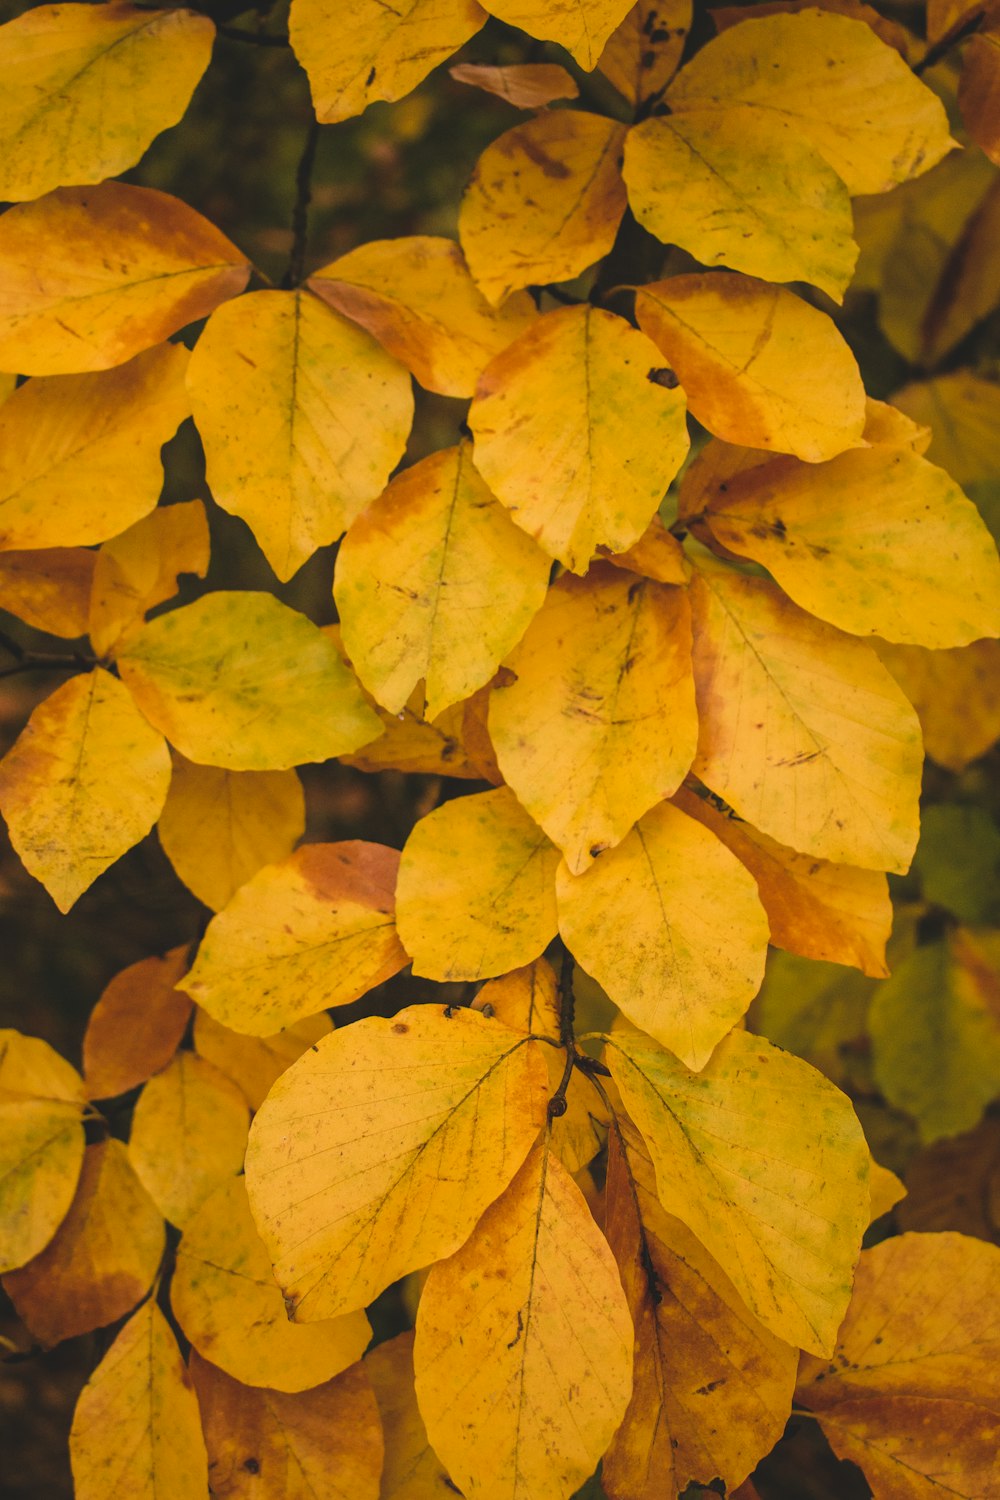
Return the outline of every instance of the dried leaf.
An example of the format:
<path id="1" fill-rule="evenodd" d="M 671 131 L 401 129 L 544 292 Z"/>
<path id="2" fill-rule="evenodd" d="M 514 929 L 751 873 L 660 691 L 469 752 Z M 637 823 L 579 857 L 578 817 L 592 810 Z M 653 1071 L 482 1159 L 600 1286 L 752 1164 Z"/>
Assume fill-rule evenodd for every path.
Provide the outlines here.
<path id="1" fill-rule="evenodd" d="M 170 1062 L 186 1030 L 192 1007 L 189 997 L 176 987 L 189 965 L 188 945 L 180 945 L 161 957 L 151 956 L 126 967 L 107 984 L 89 1018 L 83 1041 L 84 1078 L 90 1097 L 99 1099 L 116 1097 L 146 1081 Z"/>
<path id="2" fill-rule="evenodd" d="M 35 628 L 71 640 L 86 634 L 96 555 L 86 548 L 58 548 L 0 553 L 0 606 Z"/>
<path id="3" fill-rule="evenodd" d="M 693 17 L 693 0 L 638 0 L 608 40 L 598 63 L 600 70 L 629 103 L 638 106 L 661 95 L 678 66 Z"/>
<path id="4" fill-rule="evenodd" d="M 553 63 L 528 63 L 503 66 L 467 63 L 450 67 L 448 71 L 453 79 L 496 96 L 518 108 L 535 109 L 557 100 L 578 98 L 578 85 L 565 68 Z"/>

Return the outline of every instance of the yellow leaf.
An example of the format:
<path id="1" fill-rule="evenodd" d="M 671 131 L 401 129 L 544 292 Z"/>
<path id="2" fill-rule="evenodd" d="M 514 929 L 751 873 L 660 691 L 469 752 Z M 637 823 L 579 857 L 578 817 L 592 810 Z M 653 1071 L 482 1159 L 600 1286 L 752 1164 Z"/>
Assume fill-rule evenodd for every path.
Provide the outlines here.
<path id="1" fill-rule="evenodd" d="M 628 1118 L 620 1115 L 611 1133 L 607 1183 L 607 1237 L 617 1260 L 636 1331 L 634 1387 L 631 1405 L 602 1463 L 602 1485 L 610 1500 L 646 1500 L 650 1494 L 677 1495 L 690 1483 L 722 1478 L 730 1494 L 780 1438 L 790 1411 L 798 1355 L 795 1349 L 772 1335 L 748 1312 L 726 1273 L 679 1220 L 666 1213 L 658 1202 L 652 1164 L 643 1141 Z"/>
<path id="2" fill-rule="evenodd" d="M 888 1213 L 905 1197 L 907 1189 L 899 1178 L 872 1158 L 870 1165 L 870 1194 L 871 1198 L 870 1217 L 872 1222 Z"/>
<path id="3" fill-rule="evenodd" d="M 866 442 L 874 446 L 906 447 L 921 455 L 926 453 L 931 442 L 932 435 L 930 427 L 915 421 L 901 409 L 888 403 L 866 398 L 866 417 L 863 435 Z"/>
<path id="4" fill-rule="evenodd" d="M 315 273 L 308 283 L 312 290 L 340 313 L 365 327 L 393 357 L 401 361 L 425 389 L 456 397 L 471 397 L 482 368 L 536 319 L 535 305 L 527 293 L 519 292 L 497 308 L 490 307 L 470 275 L 458 245 L 448 239 L 429 236 L 413 236 L 365 243 Z"/>
<path id="5" fill-rule="evenodd" d="M 606 42 L 629 8 L 631 0 L 490 0 L 489 11 L 501 20 L 526 32 L 531 36 L 557 43 L 568 51 L 585 71 L 590 71 L 596 66 Z"/>
<path id="6" fill-rule="evenodd" d="M 470 709 L 480 695 L 447 709 L 430 724 L 421 715 L 424 699 L 424 688 L 420 684 L 397 716 L 379 708 L 372 701 L 383 727 L 383 734 L 351 757 L 341 757 L 341 762 L 369 773 L 387 769 L 476 780 L 486 779 L 497 783 L 501 780 L 495 766 L 489 771 L 469 745 L 468 724 Z M 488 695 L 488 686 L 479 693 Z"/>
<path id="7" fill-rule="evenodd" d="M 691 577 L 691 568 L 681 544 L 667 529 L 657 513 L 635 544 L 621 552 L 611 552 L 606 549 L 599 549 L 600 554 L 608 562 L 627 571 L 665 584 L 686 585 Z"/>
<path id="8" fill-rule="evenodd" d="M 92 188 L 67 188 L 9 210 L 0 221 L 0 366 L 31 375 L 56 375 L 101 370 L 123 363 L 209 312 L 244 288 L 250 268 L 244 257 L 215 227 L 180 200 L 158 191 L 111 181 Z"/>
<path id="9" fill-rule="evenodd" d="M 215 1067 L 190 1051 L 182 1051 L 145 1085 L 134 1110 L 129 1148 L 130 1161 L 144 1186 L 168 1221 L 183 1229 L 206 1198 L 219 1185 L 241 1170 L 250 1118 L 241 1091 Z"/>
<path id="10" fill-rule="evenodd" d="M 980 31 L 970 39 L 963 53 L 962 72 L 958 95 L 958 102 L 963 121 L 972 140 L 994 163 L 1000 164 L 1000 29 L 995 25 Z"/>
<path id="11" fill-rule="evenodd" d="M 683 811 L 698 820 L 729 848 L 753 875 L 769 923 L 771 944 L 812 959 L 851 965 L 876 978 L 886 978 L 885 947 L 893 923 L 886 875 L 795 853 L 736 817 L 727 817 L 706 800 L 681 787 L 674 800 Z"/>
<path id="12" fill-rule="evenodd" d="M 212 1494 L 220 1500 L 348 1500 L 379 1500 L 379 1477 L 383 1446 L 378 1409 L 363 1365 L 357 1364 L 321 1386 L 296 1394 L 249 1387 L 234 1380 L 192 1351 L 189 1368 L 198 1396 L 209 1459 Z"/>
<path id="13" fill-rule="evenodd" d="M 0 1273 L 10 1272 L 38 1255 L 51 1240 L 73 1201 L 84 1155 L 84 1135 L 81 1120 L 87 1103 L 80 1075 L 42 1040 L 4 1029 L 0 1033 Z"/>
<path id="14" fill-rule="evenodd" d="M 976 509 L 948 475 L 908 449 L 880 447 L 843 453 L 826 463 L 805 466 L 792 459 L 778 459 L 728 483 L 706 508 L 713 535 L 727 548 L 766 566 L 779 585 L 804 609 L 854 635 L 879 635 L 892 641 L 934 647 L 959 647 L 982 637 L 1000 635 L 1000 561 L 994 541 Z"/>
<path id="15" fill-rule="evenodd" d="M 188 386 L 196 422 L 205 446 L 208 483 L 217 502 L 248 524 L 279 579 L 286 582 L 319 547 L 335 542 L 366 503 L 377 496 L 404 452 L 413 414 L 412 390 L 407 372 L 363 331 L 341 317 L 308 291 L 258 291 L 217 309 L 202 333 L 191 359 Z"/>
<path id="16" fill-rule="evenodd" d="M 876 1495 L 888 1500 L 922 1500 L 935 1493 L 967 1497 L 990 1496 L 995 1490 L 998 1423 L 1000 1419 L 1000 1323 L 997 1316 L 996 1287 L 1000 1278 L 1000 1249 L 955 1233 L 902 1235 L 885 1241 L 862 1255 L 853 1298 L 832 1360 L 806 1359 L 801 1368 L 796 1396 L 814 1412 L 838 1457 L 858 1463 Z"/>
<path id="17" fill-rule="evenodd" d="M 762 983 L 769 928 L 752 876 L 711 832 L 666 802 L 646 814 L 617 848 L 607 852 L 582 875 L 574 875 L 562 864 L 556 882 L 560 930 L 575 957 L 633 1023 L 657 1038 L 693 1069 L 702 1068 L 723 1036 L 742 1016 Z"/>
<path id="18" fill-rule="evenodd" d="M 84 1078 L 90 1097 L 100 1099 L 118 1096 L 146 1081 L 170 1062 L 185 1032 L 193 1003 L 177 986 L 188 966 L 188 947 L 182 944 L 160 957 L 147 957 L 121 970 L 104 989 L 89 1018 L 83 1041 Z"/>
<path id="19" fill-rule="evenodd" d="M 111 1139 L 86 1148 L 76 1195 L 54 1238 L 36 1259 L 4 1277 L 4 1289 L 36 1339 L 48 1346 L 110 1324 L 125 1316 L 148 1291 L 159 1267 L 165 1244 L 164 1221 L 130 1166 L 125 1145 Z"/>
<path id="20" fill-rule="evenodd" d="M 847 188 L 815 148 L 803 137 L 785 132 L 780 121 L 735 106 L 724 113 L 700 107 L 646 120 L 631 130 L 626 142 L 623 171 L 631 207 L 640 224 L 666 243 L 679 245 L 708 266 L 722 265 L 772 281 L 805 280 L 819 287 L 839 302 L 850 280 L 857 255 Z"/>
<path id="21" fill-rule="evenodd" d="M 693 0 L 638 0 L 608 40 L 598 63 L 600 70 L 631 105 L 637 106 L 660 95 L 673 75 L 681 58 L 693 15 Z"/>
<path id="22" fill-rule="evenodd" d="M 448 71 L 456 81 L 475 87 L 503 99 L 516 108 L 536 109 L 556 100 L 578 98 L 579 88 L 567 70 L 556 63 L 530 63 L 501 66 L 467 63 L 450 67 Z"/>
<path id="23" fill-rule="evenodd" d="M 279 863 L 265 866 L 239 889 L 228 905 L 210 922 L 195 963 L 185 981 L 185 989 L 214 1019 L 236 1030 L 262 1037 L 327 1007 L 343 1005 L 359 998 L 403 968 L 408 960 L 396 934 L 393 912 L 399 854 L 383 845 L 352 841 L 334 844 L 307 844 Z"/>
<path id="24" fill-rule="evenodd" d="M 418 976 L 441 980 L 475 980 L 505 973 L 538 957 L 556 932 L 554 877 L 560 854 L 521 807 L 508 787 L 451 800 L 416 823 L 402 853 L 396 897 L 396 917 L 399 936 Z"/>
<path id="25" fill-rule="evenodd" d="M 474 462 L 496 496 L 508 507 L 518 524 L 573 572 L 583 573 L 599 543 L 619 552 L 633 545 L 644 532 L 688 451 L 683 393 L 668 390 L 649 378 L 662 359 L 654 344 L 620 317 L 585 305 L 558 310 L 541 318 L 485 369 L 468 417 L 475 437 Z"/>
<path id="26" fill-rule="evenodd" d="M 621 842 L 638 817 L 677 789 L 695 757 L 698 733 L 691 663 L 690 608 L 686 592 L 599 564 L 583 580 L 564 574 L 549 592 L 545 604 L 511 655 L 490 699 L 489 728 L 503 776 L 525 808 L 562 851 L 571 872 L 582 873 L 599 853 Z"/>
<path id="27" fill-rule="evenodd" d="M 383 0 L 353 0 L 348 11 L 336 0 L 293 0 L 289 21 L 290 37 L 296 56 L 308 75 L 317 118 L 323 123 L 333 123 L 361 113 L 373 100 L 397 100 L 415 88 L 428 73 L 464 44 L 483 24 L 487 17 L 475 0 L 403 0 L 400 7 L 384 5 Z"/>
<path id="28" fill-rule="evenodd" d="M 130 638 L 118 660 L 122 676 L 143 713 L 188 759 L 233 770 L 280 770 L 350 752 L 378 735 L 381 726 L 330 641 L 306 618 L 265 592 L 216 592 L 152 620 Z"/>
<path id="29" fill-rule="evenodd" d="M 96 553 L 83 548 L 60 548 L 0 553 L 0 607 L 36 628 L 72 640 L 86 633 Z"/>
<path id="30" fill-rule="evenodd" d="M 200 1354 L 243 1383 L 296 1393 L 327 1382 L 361 1357 L 372 1333 L 363 1310 L 325 1321 L 305 1324 L 290 1322 L 266 1252 L 251 1218 L 244 1178 L 232 1178 L 214 1191 L 187 1222 L 178 1250 L 170 1290 L 171 1306 L 183 1331 Z"/>
<path id="31" fill-rule="evenodd" d="M 810 617 L 790 602 L 771 583 L 706 565 L 692 585 L 695 627 L 694 667 L 701 725 L 695 773 L 746 821 L 796 851 L 867 868 L 905 872 L 916 846 L 922 750 L 916 715 L 870 646 Z"/>
<path id="32" fill-rule="evenodd" d="M 169 753 L 162 737 L 146 723 L 121 683 L 101 668 L 71 678 L 35 709 L 23 731 L 0 765 L 0 804 L 13 846 L 29 872 L 44 885 L 61 912 L 67 912 L 98 877 L 152 829 L 166 797 L 170 773 Z"/>
<path id="33" fill-rule="evenodd" d="M 233 771 L 194 764 L 175 754 L 170 788 L 157 827 L 160 842 L 178 877 L 212 911 L 222 910 L 234 893 L 264 866 L 287 858 L 305 829 L 305 799 L 296 771 Z"/>
<path id="34" fill-rule="evenodd" d="M 555 972 L 543 957 L 528 966 L 483 984 L 473 1003 L 475 1008 L 495 1017 L 511 1029 L 561 1041 L 560 1010 Z M 565 1094 L 566 1112 L 552 1119 L 549 1126 L 551 1147 L 572 1175 L 586 1167 L 604 1147 L 609 1117 L 601 1096 L 590 1081 L 578 1070 L 573 1070 Z M 543 1052 L 548 1070 L 550 1097 L 555 1095 L 561 1083 L 566 1058 L 563 1048 L 546 1047 Z"/>
<path id="35" fill-rule="evenodd" d="M 159 508 L 104 545 L 97 556 L 89 615 L 89 634 L 96 654 L 106 657 L 131 626 L 141 623 L 146 612 L 176 594 L 180 574 L 189 573 L 204 578 L 208 568 L 210 552 L 209 530 L 203 501 L 195 500 Z"/>
<path id="36" fill-rule="evenodd" d="M 889 1102 L 916 1118 L 923 1142 L 964 1132 L 977 1124 L 986 1106 L 1000 1094 L 1000 933 L 957 928 L 946 941 L 919 946 L 874 993 L 868 1021 L 875 1080 Z"/>
<path id="37" fill-rule="evenodd" d="M 204 1500 L 208 1482 L 207 1461 L 195 1394 L 169 1325 L 151 1297 L 122 1329 L 84 1388 L 77 1403 L 69 1442 L 76 1500 L 106 1500 L 110 1494 L 128 1495 L 131 1500 L 157 1500 L 168 1495 L 171 1500 Z"/>
<path id="38" fill-rule="evenodd" d="M 933 761 L 959 773 L 989 750 L 1000 737 L 1000 642 L 984 639 L 963 648 L 945 651 L 877 643 L 878 654 L 915 708 L 920 721 L 926 753 Z"/>
<path id="39" fill-rule="evenodd" d="M 161 449 L 190 411 L 183 380 L 189 354 L 181 345 L 160 345 L 112 371 L 27 381 L 0 408 L 0 545 L 4 550 L 90 544 L 112 537 L 155 508 L 163 482 Z"/>
<path id="40" fill-rule="evenodd" d="M 199 1008 L 195 1017 L 193 1040 L 196 1051 L 239 1086 L 252 1110 L 258 1110 L 276 1079 L 314 1043 L 332 1030 L 332 1023 L 326 1013 L 306 1018 L 270 1036 L 252 1037 L 230 1030 Z"/>
<path id="41" fill-rule="evenodd" d="M 933 435 L 927 452 L 930 460 L 944 469 L 962 486 L 994 479 L 1000 471 L 1000 383 L 982 378 L 970 370 L 957 370 L 926 381 L 909 384 L 893 396 L 893 404 L 916 421 L 928 425 Z"/>
<path id="42" fill-rule="evenodd" d="M 731 443 L 794 454 L 812 464 L 860 444 L 865 420 L 865 394 L 856 359 L 831 318 L 788 291 L 732 272 L 680 276 L 646 286 L 637 293 L 636 308 L 640 326 L 664 353 L 681 381 L 692 415 L 713 433 Z"/>
<path id="43" fill-rule="evenodd" d="M 710 13 L 716 29 L 722 31 L 743 21 L 781 13 L 799 13 L 803 10 L 819 9 L 825 12 L 831 12 L 866 23 L 881 40 L 898 51 L 904 60 L 908 60 L 914 38 L 904 25 L 890 18 L 883 17 L 875 8 L 859 0 L 818 0 L 765 0 L 761 4 L 713 6 Z M 929 0 L 929 9 L 936 1 Z"/>
<path id="44" fill-rule="evenodd" d="M 210 59 L 215 29 L 208 17 L 188 10 L 143 10 L 114 0 L 107 5 L 73 4 L 43 5 L 0 28 L 3 65 L 0 87 L 0 199 L 31 200 L 61 186 L 98 183 L 133 166 L 160 132 L 179 122 Z"/>
<path id="45" fill-rule="evenodd" d="M 866 24 L 822 9 L 799 14 L 779 14 L 746 21 L 711 40 L 679 74 L 667 93 L 672 110 L 727 111 L 733 107 L 749 110 L 753 131 L 760 116 L 778 123 L 783 132 L 812 143 L 853 194 L 880 193 L 934 166 L 953 146 L 944 109 L 938 97 L 913 74 L 898 52 L 881 42 Z"/>
<path id="46" fill-rule="evenodd" d="M 334 591 L 346 651 L 364 685 L 392 714 L 401 711 L 421 678 L 426 684 L 426 718 L 431 719 L 485 685 L 544 602 L 552 560 L 512 521 L 473 466 L 471 445 L 465 443 L 433 454 L 402 472 L 353 524 L 338 552 Z"/>
<path id="47" fill-rule="evenodd" d="M 413 1331 L 407 1331 L 380 1344 L 365 1356 L 364 1364 L 375 1392 L 385 1436 L 385 1459 L 379 1500 L 442 1500 L 450 1485 L 445 1471 L 429 1443 L 415 1398 L 413 1364 Z"/>
<path id="48" fill-rule="evenodd" d="M 433 1447 L 468 1500 L 565 1500 L 589 1477 L 624 1414 L 631 1391 L 633 1329 L 615 1263 L 581 1192 L 544 1140 L 533 1151 L 502 1197 L 490 1207 L 459 1251 L 430 1271 L 418 1308 L 414 1357 L 418 1403 Z"/>
<path id="49" fill-rule="evenodd" d="M 723 1039 L 702 1073 L 691 1073 L 666 1050 L 637 1032 L 617 1032 L 608 1040 L 607 1061 L 628 1110 L 645 1139 L 655 1167 L 660 1202 L 667 1211 L 682 1220 L 726 1271 L 746 1304 L 764 1326 L 786 1342 L 824 1355 L 830 1352 L 849 1300 L 852 1278 L 869 1215 L 869 1152 L 850 1100 L 808 1064 L 746 1031 L 736 1030 Z"/>
<path id="50" fill-rule="evenodd" d="M 279 1079 L 255 1119 L 247 1155 L 247 1184 L 253 1212 L 290 1310 L 297 1319 L 312 1322 L 365 1306 L 391 1282 L 452 1252 L 464 1241 L 480 1215 L 514 1176 L 546 1117 L 547 1074 L 537 1044 L 469 1010 L 420 1005 L 402 1011 L 393 1019 L 365 1018 L 320 1040 Z"/>
<path id="51" fill-rule="evenodd" d="M 471 275 L 491 304 L 499 303 L 512 292 L 525 286 L 573 279 L 611 250 L 627 202 L 620 167 L 626 127 L 603 117 L 578 110 L 545 111 L 504 133 L 483 152 L 464 195 L 459 216 L 459 235 Z"/>

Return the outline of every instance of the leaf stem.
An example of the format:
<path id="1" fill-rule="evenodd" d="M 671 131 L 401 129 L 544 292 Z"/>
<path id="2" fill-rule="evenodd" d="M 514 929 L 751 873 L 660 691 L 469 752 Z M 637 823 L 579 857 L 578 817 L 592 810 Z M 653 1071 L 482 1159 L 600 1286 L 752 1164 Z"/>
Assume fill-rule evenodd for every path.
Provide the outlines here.
<path id="1" fill-rule="evenodd" d="M 292 218 L 293 243 L 288 266 L 282 285 L 283 289 L 290 289 L 299 285 L 302 281 L 307 245 L 308 223 L 308 212 L 312 194 L 312 174 L 319 133 L 319 121 L 312 118 L 296 173 L 296 194 Z"/>
<path id="2" fill-rule="evenodd" d="M 40 653 L 26 649 L 4 631 L 0 630 L 0 647 L 14 658 L 14 663 L 0 669 L 0 680 L 26 672 L 42 670 L 88 670 L 97 665 L 96 658 L 90 659 L 83 653 L 69 653 L 64 655 Z"/>
<path id="3" fill-rule="evenodd" d="M 560 1026 L 560 1043 L 566 1053 L 566 1061 L 560 1083 L 548 1103 L 548 1116 L 550 1121 L 566 1113 L 567 1105 L 566 1095 L 578 1056 L 574 1029 L 575 997 L 573 985 L 574 959 L 565 944 L 561 944 L 562 956 L 559 980 Z"/>
<path id="4" fill-rule="evenodd" d="M 923 57 L 912 66 L 912 72 L 918 77 L 942 60 L 951 49 L 969 37 L 980 28 L 985 17 L 985 8 L 981 7 L 963 18 L 930 47 Z"/>

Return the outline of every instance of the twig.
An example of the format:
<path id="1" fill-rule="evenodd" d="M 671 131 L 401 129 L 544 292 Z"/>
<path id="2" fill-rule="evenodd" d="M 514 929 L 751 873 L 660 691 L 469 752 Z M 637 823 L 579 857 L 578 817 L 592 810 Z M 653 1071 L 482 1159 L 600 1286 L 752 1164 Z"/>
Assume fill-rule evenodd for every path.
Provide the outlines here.
<path id="1" fill-rule="evenodd" d="M 284 290 L 300 285 L 303 275 L 307 245 L 308 211 L 312 195 L 312 173 L 319 133 L 319 122 L 314 118 L 311 122 L 296 174 L 296 196 L 292 218 L 293 243 L 287 271 L 282 283 Z"/>
<path id="2" fill-rule="evenodd" d="M 566 1096 L 570 1080 L 577 1062 L 577 1052 L 574 1027 L 575 999 L 573 985 L 574 958 L 564 944 L 559 984 L 560 1014 L 560 1042 L 566 1052 L 566 1062 L 560 1083 L 548 1103 L 548 1115 L 550 1120 L 565 1114 L 568 1106 Z"/>
<path id="3" fill-rule="evenodd" d="M 290 46 L 289 36 L 283 34 L 277 35 L 247 32 L 237 27 L 221 24 L 216 24 L 216 30 L 219 35 L 229 40 L 241 42 L 264 47 L 281 47 L 286 48 Z"/>
<path id="4" fill-rule="evenodd" d="M 985 8 L 980 8 L 962 19 L 939 39 L 912 68 L 914 75 L 920 76 L 943 59 L 952 48 L 970 36 L 980 28 L 985 17 Z"/>
<path id="5" fill-rule="evenodd" d="M 23 647 L 4 631 L 0 630 L 0 647 L 15 659 L 13 664 L 0 669 L 0 679 L 32 671 L 45 670 L 86 670 L 96 666 L 96 658 L 90 660 L 82 652 L 63 655 L 33 652 Z"/>

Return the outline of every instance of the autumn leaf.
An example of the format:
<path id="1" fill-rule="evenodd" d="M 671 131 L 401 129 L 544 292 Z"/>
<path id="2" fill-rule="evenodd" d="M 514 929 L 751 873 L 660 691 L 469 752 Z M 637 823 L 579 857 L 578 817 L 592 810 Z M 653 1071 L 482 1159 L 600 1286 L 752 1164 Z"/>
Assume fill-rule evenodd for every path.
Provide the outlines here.
<path id="1" fill-rule="evenodd" d="M 469 1500 L 538 1496 L 569 1497 L 590 1473 L 622 1418 L 631 1392 L 633 1328 L 613 1257 L 578 1188 L 543 1139 L 532 1152 L 502 1197 L 489 1208 L 461 1249 L 431 1270 L 418 1307 L 414 1361 L 418 1402 L 433 1447 Z"/>
<path id="2" fill-rule="evenodd" d="M 0 222 L 0 364 L 30 375 L 59 375 L 106 369 L 129 360 L 241 292 L 249 275 L 249 265 L 237 249 L 211 224 L 178 199 L 149 188 L 107 182 L 91 188 L 65 188 L 7 211 Z"/>
<path id="3" fill-rule="evenodd" d="M 598 63 L 600 70 L 629 103 L 637 106 L 660 95 L 675 72 L 683 52 L 693 13 L 692 0 L 639 0 L 627 13 L 607 42 Z"/>
<path id="4" fill-rule="evenodd" d="M 109 5 L 42 5 L 0 28 L 0 47 L 4 61 L 0 85 L 0 198 L 17 201 L 37 198 L 57 187 L 98 183 L 136 164 L 157 134 L 180 121 L 211 56 L 214 28 L 208 17 L 189 10 L 145 10 L 114 0 Z"/>
<path id="5" fill-rule="evenodd" d="M 193 1038 L 194 1050 L 238 1085 L 253 1112 L 258 1110 L 277 1078 L 313 1044 L 332 1030 L 332 1023 L 325 1012 L 296 1022 L 276 1033 L 261 1037 L 253 1037 L 228 1029 L 199 1007 L 195 1015 Z"/>
<path id="6" fill-rule="evenodd" d="M 343 319 L 307 290 L 256 292 L 217 308 L 197 343 L 187 378 L 196 423 L 205 447 L 208 480 L 217 503 L 247 522 L 279 579 L 288 580 L 317 549 L 336 540 L 365 505 L 377 496 L 404 452 L 413 414 L 412 391 L 406 371 L 363 331 Z"/>
<path id="7" fill-rule="evenodd" d="M 527 964 L 540 955 L 557 930 L 553 877 L 560 857 L 556 849 L 522 809 L 510 789 L 504 787 L 445 803 L 417 824 L 402 851 L 396 898 L 396 921 L 401 942 L 413 961 L 413 973 L 442 980 L 487 978 Z M 450 913 L 447 927 L 439 922 L 442 909 Z"/>
<path id="8" fill-rule="evenodd" d="M 0 607 L 34 627 L 54 635 L 74 639 L 86 634 L 96 555 L 87 548 L 55 548 L 0 553 Z"/>
<path id="9" fill-rule="evenodd" d="M 557 310 L 541 318 L 485 369 L 468 417 L 475 439 L 474 462 L 495 495 L 509 508 L 516 522 L 568 568 L 582 574 L 598 544 L 620 552 L 639 540 L 686 455 L 688 444 L 683 396 L 648 378 L 660 366 L 661 354 L 647 337 L 615 315 L 585 306 Z"/>
<path id="10" fill-rule="evenodd" d="M 402 472 L 354 523 L 338 551 L 334 591 L 346 651 L 359 676 L 378 702 L 392 713 L 400 713 L 420 679 L 425 682 L 426 718 L 430 720 L 488 683 L 502 659 L 516 643 L 545 598 L 552 561 L 518 526 L 477 473 L 469 443 L 439 451 Z"/>
<path id="11" fill-rule="evenodd" d="M 170 1327 L 151 1297 L 120 1331 L 81 1393 L 75 1411 L 69 1440 L 76 1500 L 104 1500 L 109 1492 L 120 1492 L 140 1500 L 156 1500 L 157 1495 L 170 1495 L 172 1500 L 203 1500 L 207 1484 L 207 1459 L 194 1391 Z"/>
<path id="12" fill-rule="evenodd" d="M 960 369 L 908 385 L 894 394 L 893 404 L 913 419 L 928 426 L 933 435 L 927 452 L 929 460 L 947 471 L 958 484 L 965 486 L 991 480 L 1000 470 L 1000 384 L 980 377 L 972 371 Z"/>
<path id="13" fill-rule="evenodd" d="M 505 66 L 466 63 L 450 66 L 448 74 L 458 82 L 473 86 L 502 99 L 518 108 L 538 108 L 557 100 L 578 98 L 579 87 L 566 69 L 555 63 L 528 63 Z"/>
<path id="14" fill-rule="evenodd" d="M 428 1441 L 425 1427 L 417 1406 L 414 1388 L 413 1353 L 414 1333 L 409 1330 L 379 1344 L 367 1353 L 363 1362 L 375 1393 L 385 1437 L 385 1460 L 382 1475 L 381 1500 L 442 1500 L 443 1491 L 451 1486 L 446 1473 Z"/>
<path id="15" fill-rule="evenodd" d="M 490 12 L 510 25 L 518 27 L 530 35 L 558 43 L 566 48 L 585 71 L 593 69 L 610 34 L 619 24 L 630 5 L 630 0 L 490 0 Z"/>
<path id="16" fill-rule="evenodd" d="M 44 885 L 61 912 L 67 912 L 98 877 L 152 829 L 166 796 L 170 776 L 169 755 L 163 739 L 141 716 L 121 682 L 101 668 L 71 678 L 35 709 L 25 729 L 0 764 L 0 804 L 12 842 L 26 868 Z"/>
<path id="17" fill-rule="evenodd" d="M 247 1183 L 254 1215 L 288 1305 L 298 1319 L 314 1321 L 363 1307 L 396 1278 L 453 1252 L 516 1172 L 545 1119 L 547 1074 L 536 1043 L 471 1011 L 415 1005 L 390 1020 L 369 1017 L 322 1039 L 278 1080 L 254 1121 L 247 1157 Z"/>
<path id="18" fill-rule="evenodd" d="M 147 611 L 177 594 L 181 573 L 204 577 L 208 569 L 210 551 L 209 528 L 203 501 L 195 500 L 158 508 L 109 541 L 99 551 L 95 566 L 88 621 L 92 645 L 99 656 L 112 655 L 116 646 L 132 627 L 141 624 Z"/>
<path id="19" fill-rule="evenodd" d="M 932 650 L 915 646 L 893 646 L 877 642 L 878 654 L 915 709 L 919 717 L 926 754 L 938 764 L 959 772 L 989 750 L 1000 738 L 1000 643 L 988 639 L 950 650 Z"/>
<path id="20" fill-rule="evenodd" d="M 180 1044 L 190 1017 L 192 1002 L 177 986 L 189 964 L 188 947 L 183 944 L 160 957 L 151 956 L 126 967 L 107 984 L 91 1013 L 83 1041 L 83 1071 L 88 1092 L 91 1098 L 102 1099 L 121 1095 L 166 1067 Z"/>
<path id="21" fill-rule="evenodd" d="M 971 37 L 963 54 L 961 79 L 959 87 L 958 103 L 964 124 L 973 142 L 995 163 L 1000 164 L 1000 27 L 988 24 Z"/>
<path id="22" fill-rule="evenodd" d="M 399 858 L 397 852 L 381 845 L 350 841 L 337 844 L 308 844 L 278 863 L 267 865 L 247 881 L 209 925 L 184 988 L 215 1020 L 238 1031 L 262 1037 L 327 1007 L 346 1004 L 388 979 L 408 962 L 395 931 L 393 905 Z"/>

